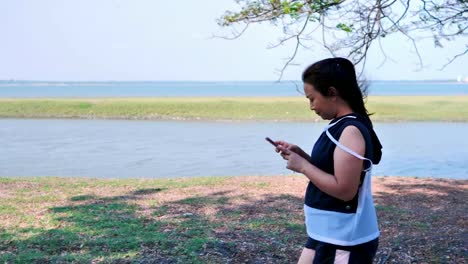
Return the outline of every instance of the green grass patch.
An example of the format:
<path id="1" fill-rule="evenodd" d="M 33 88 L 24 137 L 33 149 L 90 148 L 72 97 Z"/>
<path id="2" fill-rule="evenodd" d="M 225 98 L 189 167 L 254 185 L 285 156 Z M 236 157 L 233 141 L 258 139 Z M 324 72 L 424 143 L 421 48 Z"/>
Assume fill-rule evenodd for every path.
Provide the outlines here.
<path id="1" fill-rule="evenodd" d="M 375 205 L 376 210 L 382 212 L 393 214 L 402 215 L 408 213 L 408 210 L 400 208 L 393 206 L 379 205 Z"/>
<path id="2" fill-rule="evenodd" d="M 219 242 L 213 238 L 212 231 L 217 225 L 202 217 L 192 214 L 188 216 L 174 217 L 159 220 L 155 217 L 164 216 L 175 204 L 160 204 L 153 199 L 149 199 L 150 209 L 145 207 L 148 196 L 170 191 L 175 192 L 179 189 L 201 186 L 215 186 L 223 183 L 227 178 L 162 179 L 163 180 L 137 179 L 107 180 L 45 177 L 24 179 L 14 178 L 0 178 L 2 189 L 15 195 L 5 197 L 0 206 L 0 263 L 90 263 L 94 262 L 119 263 L 137 262 L 141 259 L 140 253 L 146 249 L 158 249 L 158 255 L 174 261 L 174 256 L 184 263 L 201 263 L 199 256 L 208 243 L 215 244 Z M 212 199 L 197 197 L 181 200 L 179 204 L 202 206 L 207 202 L 217 204 L 227 201 L 226 197 L 220 196 Z M 143 214 L 144 210 L 150 210 L 150 214 Z"/>
<path id="3" fill-rule="evenodd" d="M 422 231 L 426 231 L 430 230 L 431 226 L 431 224 L 426 222 L 414 222 L 410 224 L 412 224 L 412 225 Z"/>
<path id="4" fill-rule="evenodd" d="M 241 186 L 244 187 L 257 188 L 264 189 L 269 187 L 270 185 L 269 183 L 265 182 L 251 182 L 247 183 L 242 183 Z"/>
<path id="5" fill-rule="evenodd" d="M 209 205 L 222 205 L 226 204 L 229 200 L 229 198 L 227 197 L 208 197 L 204 196 L 202 197 L 194 196 L 196 197 L 191 197 L 178 201 L 178 203 L 198 206 Z"/>
<path id="6" fill-rule="evenodd" d="M 114 98 L 92 99 L 0 99 L 0 117 L 9 118 L 91 118 L 114 119 L 164 119 L 227 120 L 265 120 L 300 121 L 319 119 L 316 115 L 309 110 L 308 101 L 301 97 L 266 97 L 244 98 L 235 97 L 227 98 L 195 97 L 197 98 Z M 374 121 L 453 121 L 468 122 L 468 96 L 372 96 L 367 99 L 367 106 L 369 111 L 375 113 L 372 117 Z"/>
<path id="7" fill-rule="evenodd" d="M 243 222 L 244 225 L 246 225 L 248 229 L 253 230 L 260 230 L 269 229 L 273 227 L 277 227 L 281 225 L 277 220 L 269 218 L 264 217 L 260 217 L 258 218 L 253 218 Z"/>
<path id="8" fill-rule="evenodd" d="M 1 205 L 0 206 L 0 215 L 9 215 L 17 212 L 16 207 L 15 207 L 11 205 L 7 205 L 3 204 Z"/>

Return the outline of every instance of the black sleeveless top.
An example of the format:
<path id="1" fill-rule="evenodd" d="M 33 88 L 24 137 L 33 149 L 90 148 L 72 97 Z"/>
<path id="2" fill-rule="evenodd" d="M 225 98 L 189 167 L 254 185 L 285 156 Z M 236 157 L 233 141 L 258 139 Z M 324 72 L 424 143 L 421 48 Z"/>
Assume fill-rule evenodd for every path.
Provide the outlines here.
<path id="1" fill-rule="evenodd" d="M 346 202 L 323 192 L 310 181 L 307 187 L 305 198 L 305 204 L 310 207 L 322 210 L 332 211 L 344 213 L 355 213 L 357 208 L 358 198 L 358 192 L 351 201 Z M 334 175 L 334 163 L 333 156 L 336 145 L 328 137 L 324 131 L 317 140 L 313 148 L 310 161 L 313 165 L 330 174 Z M 346 127 L 351 125 L 357 127 L 363 135 L 366 145 L 366 149 L 364 157 L 372 160 L 373 156 L 373 150 L 371 132 L 368 130 L 374 130 L 357 114 L 353 113 L 346 116 L 355 116 L 358 118 L 345 118 L 335 125 L 329 128 L 328 130 L 333 137 L 338 141 L 343 131 Z M 334 119 L 329 124 L 335 123 L 345 116 Z M 364 168 L 369 168 L 369 161 L 364 161 Z M 361 177 L 361 184 L 366 173 L 365 172 L 362 172 Z"/>

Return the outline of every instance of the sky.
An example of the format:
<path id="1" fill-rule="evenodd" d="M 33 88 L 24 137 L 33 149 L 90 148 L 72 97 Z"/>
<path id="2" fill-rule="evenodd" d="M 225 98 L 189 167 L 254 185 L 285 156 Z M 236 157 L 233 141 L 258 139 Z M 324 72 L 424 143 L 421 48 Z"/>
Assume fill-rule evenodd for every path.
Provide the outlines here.
<path id="1" fill-rule="evenodd" d="M 279 76 L 277 70 L 281 68 L 285 59 L 291 54 L 293 46 L 287 45 L 272 49 L 266 48 L 280 37 L 280 30 L 268 23 L 251 27 L 239 39 L 231 40 L 212 37 L 229 35 L 230 29 L 218 27 L 216 20 L 227 10 L 235 10 L 237 6 L 234 0 L 165 1 L 159 0 L 40 0 L 0 0 L 0 80 L 89 81 L 230 81 L 257 80 L 277 80 Z M 368 80 L 420 80 L 455 79 L 459 76 L 468 76 L 468 55 L 458 59 L 443 70 L 439 70 L 456 51 L 462 51 L 467 42 L 468 38 L 446 43 L 445 49 L 435 48 L 431 41 L 419 42 L 425 65 L 420 70 L 417 58 L 408 40 L 401 37 L 388 37 L 382 44 L 389 59 L 380 67 L 383 57 L 377 48 L 372 48 L 363 73 Z M 311 50 L 300 50 L 295 65 L 286 69 L 283 80 L 299 80 L 304 68 L 316 61 L 331 56 L 323 48 L 317 47 Z"/>

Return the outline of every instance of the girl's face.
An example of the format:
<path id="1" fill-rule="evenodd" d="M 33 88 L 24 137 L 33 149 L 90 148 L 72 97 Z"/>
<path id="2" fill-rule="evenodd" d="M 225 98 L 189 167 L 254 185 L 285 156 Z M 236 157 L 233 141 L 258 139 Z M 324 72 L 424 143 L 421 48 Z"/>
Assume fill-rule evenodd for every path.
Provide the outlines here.
<path id="1" fill-rule="evenodd" d="M 304 82 L 304 92 L 310 103 L 310 109 L 313 111 L 323 119 L 325 120 L 329 120 L 333 119 L 336 115 L 336 111 L 333 106 L 332 100 L 333 96 L 327 97 L 323 96 L 320 92 L 315 89 L 313 85 Z"/>

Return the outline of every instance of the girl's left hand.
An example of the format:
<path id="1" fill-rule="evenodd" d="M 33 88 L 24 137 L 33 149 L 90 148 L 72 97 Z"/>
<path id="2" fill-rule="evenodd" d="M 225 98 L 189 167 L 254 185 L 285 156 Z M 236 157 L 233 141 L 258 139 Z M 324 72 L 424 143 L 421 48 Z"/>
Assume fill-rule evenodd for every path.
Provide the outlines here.
<path id="1" fill-rule="evenodd" d="M 305 159 L 296 153 L 280 146 L 279 147 L 280 153 L 283 158 L 284 159 L 288 161 L 287 164 L 287 168 L 296 172 L 302 173 L 303 169 L 309 162 Z"/>

